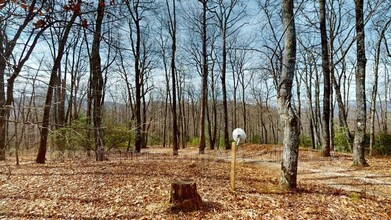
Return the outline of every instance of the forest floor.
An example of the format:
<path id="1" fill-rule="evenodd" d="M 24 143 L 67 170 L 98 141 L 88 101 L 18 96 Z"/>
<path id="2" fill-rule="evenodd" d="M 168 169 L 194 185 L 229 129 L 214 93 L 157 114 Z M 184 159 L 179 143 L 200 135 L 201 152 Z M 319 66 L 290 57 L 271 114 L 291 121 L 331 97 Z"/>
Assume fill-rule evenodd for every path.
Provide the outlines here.
<path id="1" fill-rule="evenodd" d="M 33 155 L 25 154 L 21 157 L 21 164 L 17 167 L 13 158 L 0 163 L 0 219 L 391 219 L 391 157 L 376 157 L 368 158 L 369 167 L 361 168 L 351 167 L 352 159 L 350 155 L 336 153 L 330 158 L 319 157 L 319 152 L 307 149 L 300 149 L 298 180 L 298 189 L 294 191 L 284 191 L 278 187 L 281 157 L 281 147 L 269 145 L 245 145 L 239 148 L 237 155 L 237 168 L 236 191 L 231 191 L 229 187 L 230 179 L 230 152 L 221 150 L 207 150 L 205 155 L 199 155 L 196 148 L 181 149 L 178 156 L 172 156 L 170 148 L 152 147 L 142 150 L 141 154 L 135 155 L 116 152 L 108 155 L 109 161 L 96 162 L 91 158 L 72 153 L 65 155 L 54 152 L 49 154 L 46 164 L 35 164 Z M 193 179 L 197 184 L 197 189 L 204 203 L 200 210 L 185 212 L 171 211 L 169 202 L 171 182 L 176 179 Z"/>

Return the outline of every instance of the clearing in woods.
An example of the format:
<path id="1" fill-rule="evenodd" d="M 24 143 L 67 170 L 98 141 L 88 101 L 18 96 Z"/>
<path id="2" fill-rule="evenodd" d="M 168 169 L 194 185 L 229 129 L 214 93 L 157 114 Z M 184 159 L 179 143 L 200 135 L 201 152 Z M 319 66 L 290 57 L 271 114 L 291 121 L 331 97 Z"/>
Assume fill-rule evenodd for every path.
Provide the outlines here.
<path id="1" fill-rule="evenodd" d="M 351 167 L 352 162 L 350 154 L 336 154 L 329 158 L 319 158 L 319 152 L 306 149 L 300 149 L 298 181 L 299 190 L 288 192 L 278 188 L 281 148 L 277 146 L 265 145 L 244 145 L 238 149 L 236 192 L 229 190 L 230 164 L 230 153 L 222 150 L 207 151 L 205 155 L 197 155 L 198 149 L 192 148 L 180 150 L 179 156 L 171 156 L 171 148 L 151 147 L 145 150 L 139 155 L 112 153 L 108 155 L 109 160 L 104 162 L 96 162 L 91 158 L 85 158 L 81 152 L 75 155 L 64 157 L 57 153 L 51 153 L 45 165 L 34 164 L 33 154 L 23 156 L 18 168 L 12 158 L 5 162 L 0 162 L 0 218 L 11 219 L 182 219 L 391 219 L 391 157 L 377 158 L 368 158 L 369 167 L 361 168 Z M 171 182 L 176 179 L 193 179 L 197 184 L 197 189 L 204 203 L 200 210 L 186 212 L 170 211 L 169 199 Z"/>

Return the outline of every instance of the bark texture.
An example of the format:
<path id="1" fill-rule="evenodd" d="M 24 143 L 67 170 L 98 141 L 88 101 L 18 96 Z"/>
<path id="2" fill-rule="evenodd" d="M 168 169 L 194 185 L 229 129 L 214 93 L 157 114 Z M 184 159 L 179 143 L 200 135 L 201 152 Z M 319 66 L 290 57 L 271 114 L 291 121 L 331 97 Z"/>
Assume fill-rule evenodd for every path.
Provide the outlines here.
<path id="1" fill-rule="evenodd" d="M 330 81 L 329 56 L 328 45 L 326 27 L 326 4 L 325 0 L 320 0 L 320 30 L 321 34 L 322 56 L 322 66 L 324 83 L 323 84 L 323 105 L 322 122 L 323 120 L 322 127 L 323 137 L 322 142 L 322 146 L 321 155 L 325 157 L 330 157 L 330 88 L 331 90 Z"/>
<path id="2" fill-rule="evenodd" d="M 366 166 L 368 165 L 365 159 L 365 151 L 364 144 L 365 140 L 366 128 L 366 108 L 365 85 L 365 69 L 366 65 L 365 48 L 364 16 L 363 5 L 364 0 L 355 0 L 356 24 L 356 31 L 357 61 L 357 65 L 355 78 L 356 86 L 356 102 L 357 106 L 356 115 L 356 130 L 354 139 L 353 150 L 353 166 Z"/>
<path id="3" fill-rule="evenodd" d="M 200 209 L 202 205 L 202 200 L 200 196 L 197 191 L 196 183 L 194 181 L 190 180 L 177 180 L 171 183 L 171 195 L 170 200 L 171 208 L 172 210 L 189 211 Z"/>
<path id="4" fill-rule="evenodd" d="M 278 90 L 278 108 L 284 136 L 283 139 L 283 149 L 281 169 L 280 182 L 281 187 L 288 189 L 293 189 L 297 187 L 297 172 L 298 162 L 299 140 L 299 123 L 297 115 L 295 113 L 291 104 L 292 91 L 292 87 L 295 70 L 296 56 L 296 38 L 294 18 L 293 7 L 293 0 L 283 0 L 282 3 L 283 26 L 285 31 L 284 40 L 284 46 L 285 50 L 284 54 L 282 70 Z"/>
<path id="5" fill-rule="evenodd" d="M 93 109 L 92 114 L 93 112 L 94 135 L 95 145 L 95 153 L 97 161 L 101 161 L 105 160 L 104 141 L 103 131 L 102 126 L 102 111 L 103 83 L 104 85 L 101 67 L 100 46 L 102 27 L 103 20 L 105 9 L 103 0 L 100 0 L 100 4 L 98 5 L 96 23 L 94 37 L 92 45 L 91 60 L 90 66 L 91 64 L 92 84 L 91 82 L 92 87 Z"/>

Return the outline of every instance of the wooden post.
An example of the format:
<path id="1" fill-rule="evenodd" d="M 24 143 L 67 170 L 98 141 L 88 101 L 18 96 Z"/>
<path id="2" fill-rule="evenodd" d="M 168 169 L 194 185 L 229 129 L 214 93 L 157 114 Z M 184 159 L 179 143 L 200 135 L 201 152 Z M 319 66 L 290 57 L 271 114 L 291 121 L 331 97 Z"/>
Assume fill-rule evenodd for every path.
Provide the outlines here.
<path id="1" fill-rule="evenodd" d="M 230 182 L 231 190 L 234 191 L 235 191 L 235 186 L 236 170 L 236 143 L 234 142 L 232 142 L 231 147 L 232 150 L 231 155 L 231 171 Z"/>

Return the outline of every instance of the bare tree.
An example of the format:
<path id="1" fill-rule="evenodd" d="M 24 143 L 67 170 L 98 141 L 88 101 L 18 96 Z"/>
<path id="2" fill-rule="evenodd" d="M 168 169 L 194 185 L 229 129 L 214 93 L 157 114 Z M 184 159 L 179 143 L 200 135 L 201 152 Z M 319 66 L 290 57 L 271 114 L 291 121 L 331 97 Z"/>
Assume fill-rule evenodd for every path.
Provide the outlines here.
<path id="1" fill-rule="evenodd" d="M 236 32 L 239 34 L 234 37 L 231 43 L 231 47 L 236 48 L 230 50 L 228 54 L 230 64 L 232 72 L 233 94 L 233 106 L 234 104 L 232 115 L 233 113 L 233 127 L 241 127 L 245 130 L 247 130 L 247 117 L 246 90 L 253 78 L 254 71 L 249 69 L 251 51 L 245 48 L 250 48 L 250 40 L 246 41 L 241 41 L 239 36 L 240 32 Z M 238 100 L 241 107 L 241 118 L 239 121 L 237 113 L 239 113 Z M 236 98 L 239 94 L 240 99 Z"/>
<path id="2" fill-rule="evenodd" d="M 303 48 L 298 51 L 301 56 L 300 62 L 302 63 L 303 67 L 302 71 L 298 71 L 298 76 L 302 82 L 305 87 L 308 109 L 309 113 L 307 117 L 309 121 L 308 126 L 312 144 L 312 148 L 315 149 L 320 145 L 321 138 L 320 137 L 320 116 L 319 93 L 320 88 L 319 77 L 319 72 L 316 61 L 318 57 L 315 51 L 314 51 L 309 47 L 303 44 L 304 39 L 298 38 L 299 45 Z"/>
<path id="3" fill-rule="evenodd" d="M 169 67 L 168 62 L 169 58 L 167 55 L 168 41 L 169 43 L 168 37 L 164 34 L 163 27 L 164 27 L 166 23 L 165 18 L 160 18 L 159 20 L 160 24 L 160 28 L 158 31 L 159 37 L 158 41 L 159 43 L 164 73 L 165 79 L 164 103 L 163 125 L 163 147 L 165 147 L 167 142 L 167 136 L 168 113 L 169 102 L 171 95 L 170 86 Z"/>
<path id="4" fill-rule="evenodd" d="M 66 45 L 68 37 L 74 22 L 80 13 L 80 8 L 81 0 L 80 0 L 75 4 L 78 5 L 79 10 L 74 10 L 70 19 L 66 24 L 63 35 L 60 41 L 59 40 L 59 45 L 56 58 L 52 68 L 46 97 L 41 132 L 40 146 L 38 152 L 36 159 L 36 163 L 45 163 L 46 158 L 47 142 L 49 130 L 50 114 L 51 106 L 53 95 L 54 87 L 57 80 L 57 74 L 61 64 L 62 59 Z"/>
<path id="5" fill-rule="evenodd" d="M 0 102 L 0 160 L 5 160 L 6 141 L 7 131 L 6 133 L 7 120 L 9 116 L 10 108 L 14 100 L 14 84 L 16 79 L 19 75 L 24 65 L 28 61 L 40 38 L 47 28 L 51 26 L 50 22 L 40 19 L 34 23 L 34 19 L 39 15 L 38 11 L 45 7 L 46 1 L 41 1 L 32 0 L 28 8 L 32 10 L 24 10 L 20 2 L 7 2 L 2 5 L 1 13 L 5 13 L 0 20 Z M 7 20 L 17 18 L 19 13 L 21 13 L 21 19 L 18 27 L 13 31 L 9 32 L 7 29 L 12 28 Z M 19 42 L 24 40 L 22 51 L 17 57 L 13 57 L 14 50 Z M 22 33 L 27 33 L 26 38 L 22 38 Z M 10 74 L 6 82 L 5 82 L 7 74 Z M 13 58 L 16 62 L 11 62 Z M 9 33 L 13 33 L 12 37 Z"/>
<path id="6" fill-rule="evenodd" d="M 322 55 L 322 59 L 323 81 L 323 104 L 322 125 L 323 137 L 321 155 L 325 157 L 330 157 L 330 148 L 331 150 L 330 143 L 330 108 L 331 104 L 330 99 L 330 92 L 331 88 L 330 79 L 330 75 L 329 52 L 326 28 L 326 0 L 320 0 L 320 29 L 321 35 Z"/>
<path id="7" fill-rule="evenodd" d="M 73 121 L 79 118 L 80 107 L 80 103 L 83 99 L 83 97 L 86 93 L 81 88 L 81 78 L 85 75 L 87 71 L 86 71 L 88 59 L 79 59 L 85 56 L 82 51 L 85 51 L 84 45 L 84 41 L 81 29 L 78 29 L 76 33 L 73 36 L 73 40 L 71 45 L 71 49 L 72 53 L 70 56 L 69 61 L 67 60 L 69 64 L 69 70 L 71 77 L 70 76 L 69 94 L 68 105 L 65 117 L 65 120 L 68 125 L 72 125 Z"/>
<path id="8" fill-rule="evenodd" d="M 223 110 L 224 130 L 223 132 L 225 149 L 230 149 L 231 147 L 229 140 L 229 135 L 228 110 L 226 77 L 227 67 L 227 41 L 228 37 L 237 31 L 241 27 L 235 27 L 235 25 L 244 15 L 244 9 L 245 7 L 238 11 L 234 11 L 242 4 L 237 0 L 233 0 L 229 2 L 222 0 L 216 0 L 216 9 L 212 9 L 213 14 L 214 13 L 217 20 L 217 24 L 220 29 L 221 39 L 221 51 L 222 55 L 221 66 L 221 81 L 222 85 L 223 105 Z"/>
<path id="9" fill-rule="evenodd" d="M 391 17 L 385 24 L 381 30 L 380 31 L 378 40 L 376 44 L 375 54 L 374 75 L 374 80 L 372 88 L 372 93 L 370 105 L 370 111 L 369 115 L 370 127 L 369 133 L 370 133 L 369 154 L 369 155 L 373 155 L 373 149 L 375 141 L 375 123 L 376 103 L 378 91 L 379 72 L 380 58 L 381 46 L 383 41 L 385 40 L 385 33 L 389 27 L 391 23 Z"/>
<path id="10" fill-rule="evenodd" d="M 348 113 L 349 101 L 347 97 L 348 93 L 346 89 L 349 85 L 345 85 L 350 82 L 347 79 L 346 58 L 355 40 L 352 36 L 355 28 L 348 22 L 352 17 L 348 11 L 347 2 L 343 0 L 338 1 L 331 1 L 329 7 L 327 21 L 329 24 L 328 28 L 329 50 L 330 61 L 329 64 L 331 83 L 335 92 L 335 98 L 337 103 L 338 109 L 339 125 L 341 130 L 345 135 L 348 147 L 348 150 L 352 151 L 352 135 L 348 123 Z M 332 122 L 329 127 L 333 132 L 334 128 Z"/>
<path id="11" fill-rule="evenodd" d="M 356 124 L 354 141 L 353 150 L 353 165 L 358 166 L 366 166 L 368 165 L 365 159 L 365 150 L 364 146 L 366 130 L 366 107 L 365 84 L 365 69 L 366 65 L 365 48 L 365 42 L 364 19 L 364 12 L 363 8 L 364 0 L 355 0 L 356 26 L 356 38 L 357 54 L 356 52 L 357 60 L 357 65 L 355 78 L 356 86 L 356 104 L 357 108 L 356 115 Z"/>
<path id="12" fill-rule="evenodd" d="M 102 109 L 104 81 L 102 73 L 101 61 L 100 52 L 100 44 L 102 40 L 102 27 L 105 11 L 105 0 L 99 0 L 98 5 L 96 10 L 97 14 L 94 33 L 93 38 L 91 54 L 90 62 L 91 80 L 91 84 L 93 104 L 93 110 L 92 119 L 93 117 L 95 148 L 95 155 L 97 161 L 101 161 L 105 160 L 104 140 L 102 124 Z"/>
<path id="13" fill-rule="evenodd" d="M 282 16 L 284 31 L 284 49 L 285 47 L 282 70 L 278 90 L 278 110 L 280 115 L 280 119 L 283 127 L 283 131 L 284 135 L 280 182 L 281 186 L 288 189 L 293 189 L 297 187 L 297 177 L 299 142 L 299 123 L 298 118 L 292 106 L 291 100 L 293 79 L 295 74 L 296 54 L 296 39 L 295 22 L 293 9 L 294 7 L 293 0 L 282 0 Z"/>
<path id="14" fill-rule="evenodd" d="M 199 0 L 202 4 L 202 17 L 201 21 L 202 31 L 201 35 L 202 37 L 202 62 L 201 66 L 202 84 L 201 108 L 200 115 L 200 135 L 199 152 L 200 154 L 204 154 L 206 145 L 205 130 L 205 121 L 207 113 L 208 95 L 208 63 L 207 56 L 208 58 L 207 51 L 207 4 L 208 0 Z"/>
<path id="15" fill-rule="evenodd" d="M 142 110 L 143 88 L 145 81 L 147 77 L 142 75 L 147 72 L 145 71 L 148 67 L 148 63 L 145 59 L 146 51 L 144 51 L 148 37 L 147 33 L 145 33 L 144 24 L 148 29 L 147 18 L 147 12 L 152 10 L 152 5 L 156 2 L 155 1 L 125 0 L 124 3 L 129 13 L 129 17 L 128 21 L 129 31 L 130 45 L 134 61 L 134 82 L 135 91 L 134 100 L 135 104 L 134 107 L 136 123 L 135 124 L 135 146 L 134 153 L 140 153 L 143 145 L 143 137 L 142 133 L 143 125 Z"/>
<path id="16" fill-rule="evenodd" d="M 218 99 L 219 87 L 217 83 L 218 78 L 219 74 L 215 69 L 216 64 L 217 65 L 216 47 L 216 43 L 218 35 L 214 30 L 213 32 L 213 25 L 208 32 L 208 48 L 209 46 L 208 53 L 208 83 L 211 87 L 208 87 L 208 100 L 210 100 L 207 105 L 207 117 L 208 125 L 209 145 L 211 150 L 215 149 L 215 146 L 218 142 L 219 138 L 218 134 L 220 125 L 222 122 L 218 120 L 220 116 L 218 112 L 219 112 L 218 107 Z"/>
<path id="17" fill-rule="evenodd" d="M 172 129 L 173 135 L 173 155 L 178 155 L 179 143 L 178 138 L 179 132 L 178 133 L 177 111 L 177 92 L 176 88 L 177 84 L 176 75 L 176 66 L 175 61 L 176 57 L 176 30 L 177 26 L 176 21 L 176 7 L 175 0 L 172 0 L 172 4 L 171 7 L 168 1 L 169 0 L 166 0 L 166 4 L 168 12 L 169 20 L 169 33 L 171 37 L 171 72 L 171 86 L 172 96 L 171 94 L 172 101 L 171 105 L 172 110 L 173 130 Z"/>

